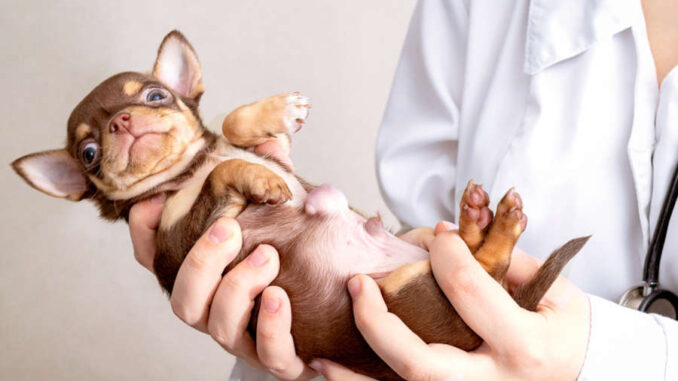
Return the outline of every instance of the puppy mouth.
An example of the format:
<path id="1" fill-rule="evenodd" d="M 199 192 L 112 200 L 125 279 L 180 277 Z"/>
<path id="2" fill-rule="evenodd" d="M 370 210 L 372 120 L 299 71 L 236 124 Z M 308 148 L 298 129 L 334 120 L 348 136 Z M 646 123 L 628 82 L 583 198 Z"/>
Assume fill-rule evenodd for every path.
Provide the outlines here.
<path id="1" fill-rule="evenodd" d="M 163 149 L 165 142 L 164 141 L 169 132 L 157 129 L 146 129 L 148 130 L 130 132 L 121 136 L 116 136 L 111 143 L 111 153 L 114 155 L 110 157 L 111 164 L 115 163 L 111 172 L 120 175 L 130 170 L 130 166 L 132 166 L 139 162 L 147 162 L 150 160 L 162 161 L 161 152 L 157 151 Z"/>
<path id="2" fill-rule="evenodd" d="M 163 132 L 149 131 L 134 135 L 130 134 L 132 138 L 131 142 L 127 149 L 127 153 L 128 159 L 141 154 L 149 148 L 153 144 L 152 140 L 160 138 L 167 133 Z"/>

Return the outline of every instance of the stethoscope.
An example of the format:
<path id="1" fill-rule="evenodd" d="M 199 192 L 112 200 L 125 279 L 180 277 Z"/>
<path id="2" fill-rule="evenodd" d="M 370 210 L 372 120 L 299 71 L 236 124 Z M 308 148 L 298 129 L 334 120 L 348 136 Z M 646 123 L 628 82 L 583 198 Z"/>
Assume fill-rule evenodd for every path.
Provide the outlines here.
<path id="1" fill-rule="evenodd" d="M 644 312 L 655 313 L 678 320 L 678 296 L 671 291 L 661 288 L 659 283 L 660 263 L 671 215 L 678 197 L 678 166 L 677 166 L 659 216 L 654 234 L 646 255 L 643 273 L 643 283 L 630 289 L 624 293 L 620 300 L 619 304 Z"/>

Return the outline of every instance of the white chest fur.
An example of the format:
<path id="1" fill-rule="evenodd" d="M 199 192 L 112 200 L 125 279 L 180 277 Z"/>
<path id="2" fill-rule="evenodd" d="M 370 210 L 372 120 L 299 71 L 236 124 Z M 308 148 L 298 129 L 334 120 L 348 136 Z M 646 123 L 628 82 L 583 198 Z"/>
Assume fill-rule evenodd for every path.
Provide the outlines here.
<path id="1" fill-rule="evenodd" d="M 160 228 L 165 230 L 170 228 L 190 211 L 201 191 L 204 183 L 211 172 L 219 163 L 233 159 L 241 159 L 253 163 L 263 165 L 281 177 L 286 183 L 292 194 L 292 199 L 285 204 L 295 207 L 301 207 L 306 197 L 306 192 L 295 176 L 284 169 L 276 163 L 239 148 L 234 147 L 226 142 L 223 138 L 219 138 L 215 149 L 190 179 L 183 183 L 181 189 L 168 198 L 164 207 L 161 219 Z"/>

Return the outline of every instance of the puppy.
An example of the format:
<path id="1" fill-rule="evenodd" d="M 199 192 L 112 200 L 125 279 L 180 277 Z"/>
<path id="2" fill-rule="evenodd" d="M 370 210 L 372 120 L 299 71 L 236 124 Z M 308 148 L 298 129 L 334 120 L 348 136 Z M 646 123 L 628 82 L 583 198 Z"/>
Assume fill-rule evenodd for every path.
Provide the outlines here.
<path id="1" fill-rule="evenodd" d="M 397 315 L 426 342 L 446 343 L 469 351 L 479 346 L 482 340 L 464 323 L 438 287 L 432 275 L 426 249 L 406 243 L 385 230 L 378 218 L 366 218 L 351 210 L 342 192 L 328 185 L 314 187 L 294 175 L 284 163 L 252 154 L 253 147 L 275 139 L 289 145 L 289 135 L 299 129 L 308 115 L 308 99 L 297 94 L 283 94 L 235 109 L 223 122 L 223 138 L 205 129 L 197 109 L 204 88 L 197 54 L 182 34 L 174 30 L 163 39 L 151 75 L 125 71 L 102 82 L 75 107 L 68 121 L 66 148 L 29 154 L 11 163 L 18 174 L 36 189 L 55 197 L 76 201 L 88 199 L 98 205 L 102 217 L 109 220 L 127 219 L 132 204 L 161 192 L 168 195 L 157 236 L 157 253 L 153 265 L 161 287 L 171 294 L 178 269 L 192 245 L 217 218 L 224 216 L 236 217 L 243 230 L 243 251 L 224 271 L 228 271 L 258 244 L 269 243 L 280 252 L 280 273 L 273 283 L 287 290 L 293 310 L 292 329 L 296 349 L 301 359 L 327 358 L 372 377 L 389 380 L 400 379 L 368 346 L 354 325 L 346 281 L 354 274 L 365 273 L 377 278 L 390 311 Z M 480 263 L 499 282 L 503 283 L 513 247 L 526 225 L 520 196 L 511 189 L 500 202 L 494 217 L 488 208 L 489 198 L 481 187 L 470 182 L 461 200 L 460 233 Z M 586 238 L 573 240 L 555 252 L 533 278 L 512 295 L 519 305 L 532 311 L 569 259 L 583 246 Z M 249 327 L 254 332 L 259 304 L 258 300 Z"/>

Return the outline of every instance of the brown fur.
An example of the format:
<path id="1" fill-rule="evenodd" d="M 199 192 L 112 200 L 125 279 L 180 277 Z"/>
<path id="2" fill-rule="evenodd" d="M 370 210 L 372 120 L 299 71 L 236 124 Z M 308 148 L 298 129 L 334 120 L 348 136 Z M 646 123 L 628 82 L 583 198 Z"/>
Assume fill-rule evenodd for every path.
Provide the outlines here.
<path id="1" fill-rule="evenodd" d="M 258 244 L 268 244 L 276 248 L 280 254 L 281 266 L 279 275 L 272 283 L 285 289 L 289 294 L 293 310 L 292 330 L 298 355 L 306 361 L 319 357 L 328 358 L 345 365 L 361 373 L 382 379 L 400 379 L 368 346 L 354 326 L 350 300 L 345 287 L 347 277 L 341 277 L 321 264 L 307 261 L 310 254 L 303 252 L 312 246 L 307 240 L 320 239 L 325 222 L 322 217 L 309 216 L 302 210 L 279 205 L 275 207 L 251 204 L 237 218 L 242 228 L 244 241 L 243 250 L 225 271 L 229 270 L 240 261 Z M 431 273 L 429 263 L 409 265 L 416 270 L 399 269 L 380 281 L 383 295 L 390 311 L 397 315 L 426 342 L 444 343 L 468 350 L 476 348 L 482 341 L 461 319 L 437 285 Z M 214 182 L 221 182 L 219 171 L 215 170 L 209 178 L 197 203 L 183 221 L 159 237 L 155 268 L 162 285 L 171 285 L 185 255 L 195 241 L 216 217 L 213 213 L 229 202 L 214 196 L 223 186 L 214 187 Z M 463 233 L 461 237 L 482 242 L 475 254 L 481 264 L 498 282 L 503 283 L 513 247 L 521 232 L 522 202 L 517 194 L 511 191 L 499 203 L 497 216 L 488 229 L 461 229 L 472 233 L 470 239 Z M 569 245 L 566 250 L 557 252 L 547 261 L 548 265 L 529 286 L 520 289 L 515 300 L 521 305 L 527 303 L 533 310 L 541 298 L 571 255 L 579 249 Z M 233 174 L 239 173 L 241 164 L 232 160 L 221 164 L 226 168 L 223 181 L 230 184 Z M 257 299 L 250 323 L 250 331 L 254 337 L 259 303 Z M 186 229 L 191 229 L 188 240 L 181 238 Z M 462 228 L 473 221 L 461 220 Z M 239 120 L 247 120 L 249 116 L 241 116 Z"/>
<path id="2" fill-rule="evenodd" d="M 298 355 L 306 361 L 316 358 L 328 358 L 369 376 L 389 380 L 401 379 L 369 347 L 355 326 L 346 283 L 350 274 L 340 272 L 318 256 L 316 243 L 330 241 L 333 223 L 329 216 L 305 213 L 303 205 L 283 202 L 294 197 L 289 188 L 293 185 L 311 191 L 314 187 L 301 179 L 283 181 L 279 173 L 284 166 L 272 159 L 256 164 L 234 158 L 227 158 L 206 177 L 198 196 L 188 213 L 179 217 L 174 224 L 158 231 L 154 269 L 161 286 L 171 294 L 177 273 L 186 255 L 197 240 L 216 219 L 224 215 L 237 217 L 243 232 L 243 247 L 237 258 L 227 266 L 226 273 L 259 244 L 270 244 L 280 253 L 280 271 L 273 283 L 287 290 L 292 307 L 292 333 Z M 124 200 L 112 200 L 104 189 L 97 189 L 94 183 L 107 184 L 99 166 L 87 168 L 80 164 L 86 183 L 86 192 L 71 195 L 71 199 L 91 198 L 99 207 L 102 217 L 112 220 L 128 217 L 130 208 L 135 202 L 161 192 L 178 193 L 189 179 L 197 178 L 201 168 L 214 160 L 213 154 L 219 143 L 217 137 L 205 129 L 196 109 L 203 91 L 202 78 L 197 59 L 190 45 L 179 32 L 173 31 L 163 40 L 153 75 L 128 72 L 115 75 L 99 85 L 77 105 L 68 121 L 67 151 L 78 164 L 80 144 L 85 138 L 100 142 L 112 118 L 124 109 L 159 118 L 181 112 L 185 125 L 177 127 L 197 130 L 205 144 L 175 176 Z M 389 310 L 398 316 L 426 342 L 445 343 L 470 351 L 479 346 L 482 341 L 461 319 L 435 282 L 428 263 L 424 261 L 395 271 L 379 281 Z M 496 218 L 487 229 L 476 226 L 478 222 L 465 216 L 460 221 L 461 237 L 474 249 L 477 260 L 498 282 L 503 283 L 513 247 L 525 224 L 521 199 L 510 191 L 499 204 Z M 232 144 L 247 148 L 284 135 L 289 130 L 283 121 L 286 95 L 280 95 L 239 108 L 225 119 L 224 134 Z M 190 66 L 189 85 L 181 88 L 185 97 L 169 88 L 174 99 L 160 107 L 152 107 L 137 98 L 146 86 L 166 87 L 157 78 L 165 69 L 160 59 L 166 41 L 179 41 L 186 55 L 183 62 Z M 516 291 L 514 297 L 520 306 L 533 310 L 565 264 L 584 245 L 585 238 L 570 242 L 552 254 L 534 278 Z M 255 333 L 259 302 L 257 298 L 249 327 L 251 333 Z M 15 169 L 30 182 L 18 163 L 22 158 L 15 162 Z M 473 207 L 486 207 L 488 199 Z M 468 202 L 469 189 L 462 202 Z M 140 165 L 141 172 L 149 169 Z"/>
<path id="3" fill-rule="evenodd" d="M 299 209 L 290 208 L 283 205 L 273 206 L 250 204 L 237 218 L 243 230 L 243 250 L 227 268 L 226 273 L 259 244 L 270 244 L 278 250 L 281 262 L 279 276 L 272 282 L 288 291 L 292 307 L 292 331 L 298 355 L 305 361 L 320 357 L 331 359 L 364 374 L 381 379 L 400 379 L 369 347 L 355 327 L 349 297 L 346 291 L 347 277 L 340 277 L 329 268 L 306 260 L 310 256 L 304 251 L 311 247 L 307 240 L 316 238 L 327 222 L 321 217 L 309 216 Z M 424 269 L 402 276 L 402 270 L 398 270 L 380 281 L 384 298 L 390 311 L 397 315 L 427 343 L 447 343 L 469 351 L 480 345 L 481 340 L 462 320 L 439 288 L 427 263 Z M 169 231 L 159 233 L 155 270 L 163 286 L 171 292 L 171 285 L 185 255 L 197 239 L 217 217 L 214 212 L 228 203 L 228 199 L 215 197 L 210 191 L 211 186 L 206 183 L 199 201 L 184 219 Z M 515 298 L 519 305 L 533 309 L 541 298 L 567 261 L 584 243 L 580 240 L 555 252 L 533 280 L 517 291 Z M 509 258 L 504 254 L 512 249 L 512 243 L 497 233 L 503 224 L 500 217 L 494 236 L 508 245 L 496 254 L 506 262 Z M 250 323 L 250 332 L 255 336 L 259 300 L 257 299 Z M 505 270 L 492 275 L 503 284 Z M 398 278 L 399 286 L 394 288 L 387 286 Z M 484 242 L 491 242 L 495 239 L 489 232 Z"/>

